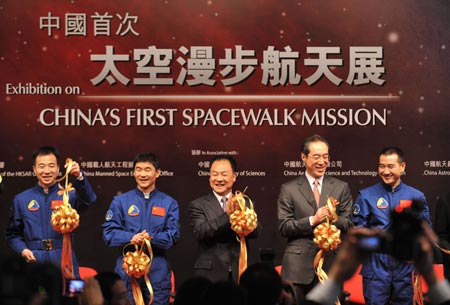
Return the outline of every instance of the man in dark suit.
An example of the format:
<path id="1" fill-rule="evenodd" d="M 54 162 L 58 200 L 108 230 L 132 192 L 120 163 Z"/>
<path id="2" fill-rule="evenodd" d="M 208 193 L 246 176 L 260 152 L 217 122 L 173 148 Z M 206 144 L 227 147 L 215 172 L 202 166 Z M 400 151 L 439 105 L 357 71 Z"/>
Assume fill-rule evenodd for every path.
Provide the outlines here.
<path id="1" fill-rule="evenodd" d="M 314 271 L 314 259 L 319 250 L 318 246 L 313 241 L 313 229 L 327 217 L 332 217 L 326 202 L 330 196 L 340 201 L 336 208 L 339 219 L 333 224 L 344 233 L 352 226 L 352 209 L 353 201 L 348 184 L 340 180 L 324 175 L 329 164 L 329 144 L 324 138 L 318 135 L 314 135 L 304 140 L 301 149 L 301 157 L 306 167 L 305 175 L 301 176 L 282 185 L 278 200 L 278 224 L 281 235 L 289 239 L 284 254 L 282 265 L 282 279 L 292 283 L 296 294 L 299 305 L 306 295 L 318 281 Z M 329 268 L 335 255 L 335 251 L 329 251 L 325 253 L 324 266 L 325 272 Z"/>
<path id="2" fill-rule="evenodd" d="M 217 155 L 210 161 L 210 174 L 209 181 L 212 192 L 189 203 L 189 216 L 192 229 L 201 249 L 194 265 L 194 275 L 206 277 L 212 281 L 234 280 L 236 283 L 238 279 L 238 266 L 240 249 L 240 245 L 236 238 L 236 234 L 231 228 L 229 216 L 233 211 L 232 204 L 226 204 L 232 193 L 232 188 L 237 178 L 236 169 L 236 161 L 231 156 L 225 155 Z M 245 238 L 254 238 L 258 236 L 261 230 L 259 222 L 258 227 Z"/>

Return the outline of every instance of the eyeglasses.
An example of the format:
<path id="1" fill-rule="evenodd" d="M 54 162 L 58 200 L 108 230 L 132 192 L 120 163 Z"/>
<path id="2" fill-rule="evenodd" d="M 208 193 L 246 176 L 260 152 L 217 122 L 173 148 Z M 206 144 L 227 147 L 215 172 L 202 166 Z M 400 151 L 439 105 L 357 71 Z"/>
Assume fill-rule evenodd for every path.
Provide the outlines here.
<path id="1" fill-rule="evenodd" d="M 321 159 L 322 157 L 323 161 L 328 161 L 330 158 L 331 157 L 327 154 L 322 155 L 316 154 L 312 155 L 308 155 L 315 161 L 317 161 Z"/>

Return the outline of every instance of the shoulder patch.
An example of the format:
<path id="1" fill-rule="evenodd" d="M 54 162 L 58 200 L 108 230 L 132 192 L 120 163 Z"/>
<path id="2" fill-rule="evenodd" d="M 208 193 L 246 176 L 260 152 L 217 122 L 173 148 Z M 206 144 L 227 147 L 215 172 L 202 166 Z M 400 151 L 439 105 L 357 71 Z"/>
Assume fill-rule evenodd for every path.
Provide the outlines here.
<path id="1" fill-rule="evenodd" d="M 377 207 L 377 208 L 381 209 L 385 209 L 389 207 L 389 204 L 386 199 L 382 198 L 379 198 L 376 205 Z"/>
<path id="2" fill-rule="evenodd" d="M 128 210 L 128 215 L 131 216 L 137 216 L 141 213 L 140 212 L 139 208 L 135 205 L 134 204 L 130 206 Z"/>
<path id="3" fill-rule="evenodd" d="M 108 210 L 106 213 L 105 218 L 106 221 L 110 221 L 112 219 L 113 215 L 113 214 L 112 210 Z"/>
<path id="4" fill-rule="evenodd" d="M 356 203 L 353 207 L 353 213 L 354 215 L 358 215 L 360 213 L 360 209 L 361 210 L 359 205 L 357 204 Z"/>
<path id="5" fill-rule="evenodd" d="M 28 204 L 27 208 L 28 208 L 29 211 L 37 211 L 41 208 L 40 207 L 39 203 L 35 200 L 31 200 Z"/>

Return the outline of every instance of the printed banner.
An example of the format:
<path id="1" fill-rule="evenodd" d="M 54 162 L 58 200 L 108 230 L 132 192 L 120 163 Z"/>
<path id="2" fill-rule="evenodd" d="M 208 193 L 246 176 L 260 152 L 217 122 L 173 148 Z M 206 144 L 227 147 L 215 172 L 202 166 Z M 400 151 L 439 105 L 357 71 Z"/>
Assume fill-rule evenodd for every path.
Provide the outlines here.
<path id="1" fill-rule="evenodd" d="M 74 245 L 80 264 L 111 271 L 118 252 L 103 245 L 101 226 L 112 197 L 135 187 L 132 171 L 132 159 L 138 152 L 151 151 L 160 157 L 162 172 L 156 187 L 176 198 L 180 206 L 181 240 L 169 253 L 173 269 L 181 281 L 191 274 L 196 251 L 187 213 L 187 203 L 210 191 L 208 180 L 210 160 L 216 154 L 231 154 L 238 162 L 237 190 L 247 188 L 265 231 L 252 248 L 274 248 L 276 263 L 280 263 L 285 241 L 278 232 L 276 214 L 279 185 L 304 173 L 305 168 L 300 158 L 300 146 L 303 138 L 319 133 L 329 141 L 331 158 L 328 174 L 349 182 L 354 199 L 360 189 L 377 182 L 378 153 L 384 145 L 404 148 L 407 165 L 404 181 L 426 193 L 432 213 L 437 196 L 448 189 L 450 178 L 450 91 L 449 87 L 450 5 L 445 1 L 233 1 L 218 0 L 192 1 L 43 1 L 0 1 L 1 131 L 0 173 L 2 180 L 0 225 L 6 228 L 9 207 L 15 194 L 32 186 L 37 179 L 33 178 L 31 152 L 41 145 L 56 145 L 64 158 L 70 157 L 79 162 L 97 193 L 98 202 L 82 214 Z M 0 245 L 1 253 L 11 253 L 4 240 Z"/>

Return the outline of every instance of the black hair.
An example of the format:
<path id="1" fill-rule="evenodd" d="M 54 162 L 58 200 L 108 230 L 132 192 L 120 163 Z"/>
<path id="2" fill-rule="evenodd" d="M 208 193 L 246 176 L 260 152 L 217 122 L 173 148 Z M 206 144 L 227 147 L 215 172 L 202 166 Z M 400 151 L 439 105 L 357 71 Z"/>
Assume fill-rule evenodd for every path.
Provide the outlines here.
<path id="1" fill-rule="evenodd" d="M 62 284 L 63 282 L 61 272 L 58 266 L 48 262 L 37 262 L 32 264 L 26 263 L 24 259 L 18 255 L 3 259 L 0 263 L 0 272 L 2 285 L 0 291 L 0 300 L 3 305 L 25 304 L 29 304 L 34 296 L 38 294 L 45 295 L 42 305 L 57 305 L 62 304 L 63 298 L 62 294 L 63 290 Z"/>
<path id="2" fill-rule="evenodd" d="M 210 162 L 210 168 L 211 168 L 214 162 L 220 160 L 228 160 L 232 168 L 233 172 L 236 172 L 237 170 L 237 164 L 235 159 L 231 156 L 223 154 L 221 154 L 213 157 Z"/>
<path id="3" fill-rule="evenodd" d="M 202 301 L 205 296 L 207 290 L 212 286 L 213 282 L 205 277 L 197 276 L 189 278 L 181 284 L 181 286 L 177 289 L 174 302 L 174 305 L 197 305 L 202 304 Z"/>
<path id="4" fill-rule="evenodd" d="M 154 166 L 156 170 L 160 169 L 160 163 L 158 158 L 155 154 L 148 152 L 144 152 L 137 155 L 136 155 L 133 161 L 133 169 L 135 169 L 136 163 L 141 162 L 150 162 Z"/>
<path id="5" fill-rule="evenodd" d="M 231 305 L 229 304 L 237 305 L 241 305 L 248 304 L 246 291 L 239 285 L 232 281 L 228 280 L 229 281 L 218 281 L 211 284 L 205 292 L 200 304 L 205 305 L 215 304 L 216 305 Z"/>
<path id="6" fill-rule="evenodd" d="M 34 151 L 32 154 L 33 165 L 35 165 L 36 160 L 38 156 L 43 156 L 52 154 L 56 157 L 57 161 L 57 163 L 59 163 L 60 155 L 59 151 L 55 148 L 51 146 L 42 146 L 38 148 L 34 150 Z"/>
<path id="7" fill-rule="evenodd" d="M 310 144 L 314 142 L 324 142 L 329 149 L 329 144 L 325 138 L 319 135 L 316 134 L 309 137 L 304 140 L 301 146 L 301 153 L 302 153 L 306 156 L 309 154 L 310 150 Z"/>
<path id="8" fill-rule="evenodd" d="M 268 264 L 260 262 L 249 266 L 244 272 L 240 278 L 240 286 L 244 287 L 247 291 L 248 295 L 249 304 L 253 305 L 275 305 L 279 299 L 282 291 L 282 281 L 280 276 L 274 268 Z"/>
<path id="9" fill-rule="evenodd" d="M 396 154 L 398 157 L 398 161 L 400 164 L 404 162 L 405 162 L 404 154 L 403 150 L 397 147 L 391 146 L 390 147 L 386 147 L 382 149 L 379 155 L 379 156 L 383 155 L 387 156 L 388 155 Z"/>
<path id="10" fill-rule="evenodd" d="M 111 302 L 113 295 L 112 289 L 116 282 L 121 280 L 120 276 L 117 273 L 113 272 L 99 272 L 95 277 L 99 283 L 102 293 L 104 300 L 109 303 Z"/>

